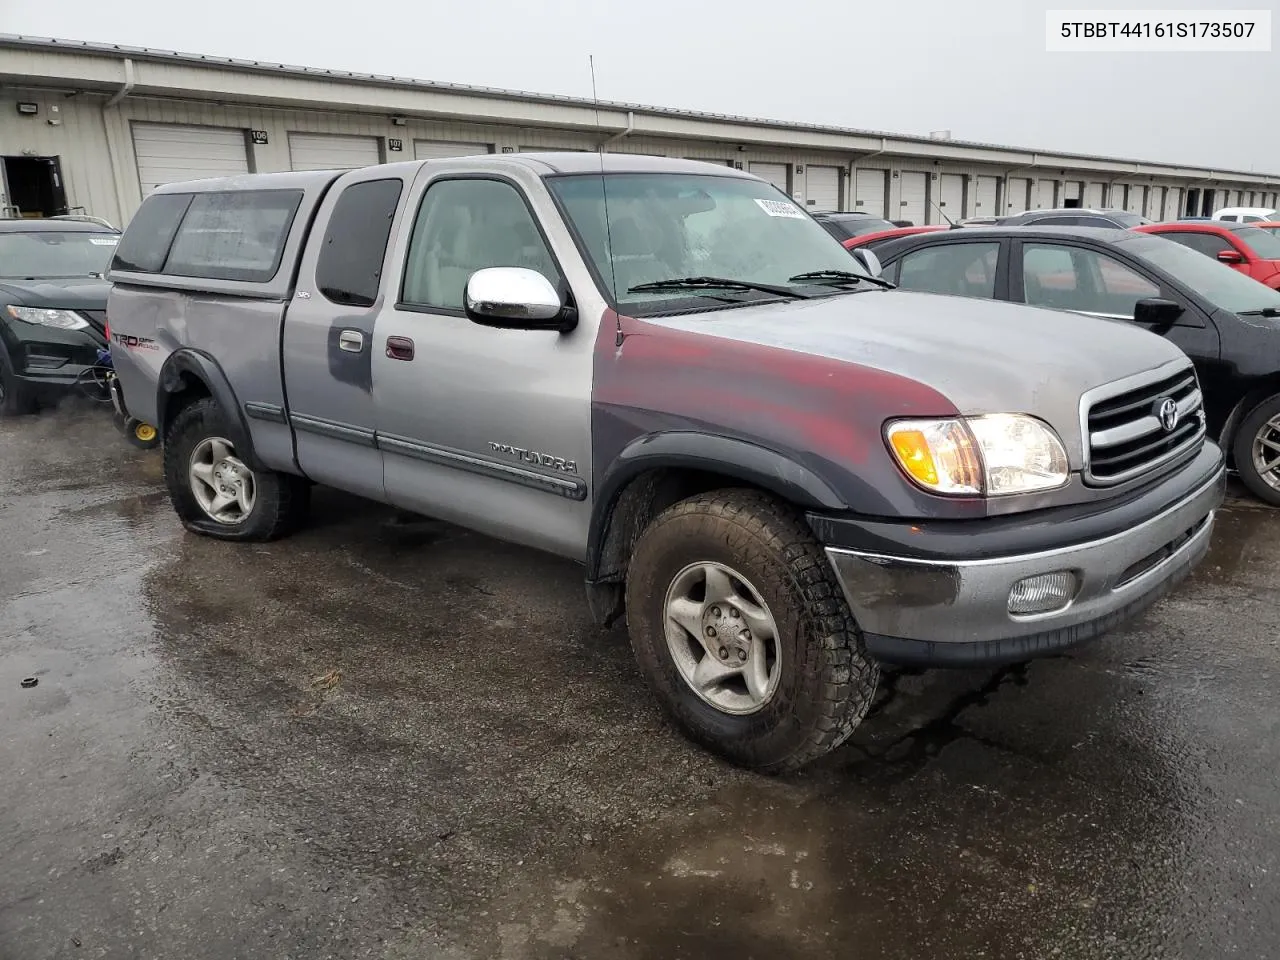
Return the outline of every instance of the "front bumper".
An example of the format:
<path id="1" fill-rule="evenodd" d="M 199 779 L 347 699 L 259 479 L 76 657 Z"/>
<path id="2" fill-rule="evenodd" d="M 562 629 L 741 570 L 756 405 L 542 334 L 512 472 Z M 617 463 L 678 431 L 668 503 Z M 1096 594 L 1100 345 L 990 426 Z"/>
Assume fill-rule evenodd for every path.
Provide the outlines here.
<path id="1" fill-rule="evenodd" d="M 65 330 L 0 319 L 0 337 L 16 377 L 25 393 L 37 399 L 54 400 L 75 389 L 83 376 L 97 365 L 98 350 L 106 347 L 106 339 L 93 327 L 80 330 Z"/>
<path id="2" fill-rule="evenodd" d="M 1024 660 L 1062 650 L 1100 635 L 1143 611 L 1188 575 L 1209 549 L 1215 512 L 1225 497 L 1225 474 L 1218 449 L 1206 443 L 1215 461 L 1207 479 L 1197 475 L 1196 485 L 1142 520 L 1104 536 L 1071 543 L 1073 524 L 1061 526 L 1063 545 L 1014 555 L 963 559 L 893 555 L 830 545 L 826 551 L 872 656 L 886 662 L 928 666 L 963 666 Z M 1009 592 L 1024 578 L 1059 571 L 1074 571 L 1078 588 L 1064 606 L 1047 613 L 1020 616 L 1009 613 Z"/>

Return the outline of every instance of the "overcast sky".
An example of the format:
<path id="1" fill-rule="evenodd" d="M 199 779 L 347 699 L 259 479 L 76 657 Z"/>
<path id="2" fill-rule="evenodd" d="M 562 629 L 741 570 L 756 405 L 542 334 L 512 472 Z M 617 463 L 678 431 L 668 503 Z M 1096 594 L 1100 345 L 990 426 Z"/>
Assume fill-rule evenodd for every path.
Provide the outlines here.
<path id="1" fill-rule="evenodd" d="M 472 0 L 428 3 L 421 0 L 219 0 L 185 6 L 177 0 L 0 0 L 0 32 L 89 40 L 589 97 L 588 53 L 595 55 L 599 96 L 606 99 L 913 134 L 948 128 L 959 139 L 1280 174 L 1280 52 L 1237 54 L 1050 54 L 1045 51 L 1045 9 L 1142 5 L 1030 0 L 700 0 L 541 0 Z M 1201 0 L 1191 3 L 1163 0 L 1164 8 L 1234 9 L 1275 7 L 1274 0 Z"/>

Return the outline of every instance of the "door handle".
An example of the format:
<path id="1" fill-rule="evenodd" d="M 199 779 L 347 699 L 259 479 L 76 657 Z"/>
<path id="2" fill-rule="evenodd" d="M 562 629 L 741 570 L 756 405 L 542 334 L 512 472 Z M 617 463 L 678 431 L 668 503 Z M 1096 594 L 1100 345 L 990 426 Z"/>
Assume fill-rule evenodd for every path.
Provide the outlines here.
<path id="1" fill-rule="evenodd" d="M 357 330 L 344 330 L 340 333 L 339 340 L 339 346 L 342 351 L 357 353 L 362 350 L 364 341 L 364 336 L 362 332 Z"/>
<path id="2" fill-rule="evenodd" d="M 387 337 L 386 346 L 386 356 L 392 359 L 410 361 L 414 358 L 414 343 L 410 338 L 395 336 Z"/>

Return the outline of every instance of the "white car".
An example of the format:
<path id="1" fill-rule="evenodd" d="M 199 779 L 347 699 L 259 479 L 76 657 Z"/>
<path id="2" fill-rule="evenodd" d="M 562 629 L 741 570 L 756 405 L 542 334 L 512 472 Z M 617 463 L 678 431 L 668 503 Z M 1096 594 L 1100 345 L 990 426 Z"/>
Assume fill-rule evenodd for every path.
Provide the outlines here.
<path id="1" fill-rule="evenodd" d="M 1218 210 L 1213 214 L 1212 219 L 1219 220 L 1241 222 L 1274 221 L 1280 221 L 1280 211 L 1271 208 L 1253 207 L 1231 207 Z"/>

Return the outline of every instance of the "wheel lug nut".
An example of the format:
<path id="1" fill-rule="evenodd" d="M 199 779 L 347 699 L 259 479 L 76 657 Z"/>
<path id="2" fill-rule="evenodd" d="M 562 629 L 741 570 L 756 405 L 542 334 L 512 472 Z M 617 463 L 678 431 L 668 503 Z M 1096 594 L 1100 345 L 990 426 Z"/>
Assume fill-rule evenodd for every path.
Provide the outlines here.
<path id="1" fill-rule="evenodd" d="M 721 617 L 721 609 L 717 606 L 713 606 L 710 611 L 713 617 Z"/>
<path id="2" fill-rule="evenodd" d="M 706 626 L 706 633 L 708 637 L 716 637 L 716 630 L 714 626 Z"/>
<path id="3" fill-rule="evenodd" d="M 739 661 L 745 662 L 748 658 L 748 654 L 746 650 L 740 649 L 738 652 L 738 657 Z"/>
<path id="4" fill-rule="evenodd" d="M 719 656 L 722 660 L 727 659 L 728 655 L 728 650 L 724 647 L 720 647 L 718 652 Z"/>
<path id="5" fill-rule="evenodd" d="M 735 619 L 740 618 L 740 613 L 736 607 L 730 607 L 730 616 Z"/>
<path id="6" fill-rule="evenodd" d="M 739 632 L 738 639 L 745 643 L 749 643 L 751 639 L 751 635 L 748 629 L 745 628 Z"/>

